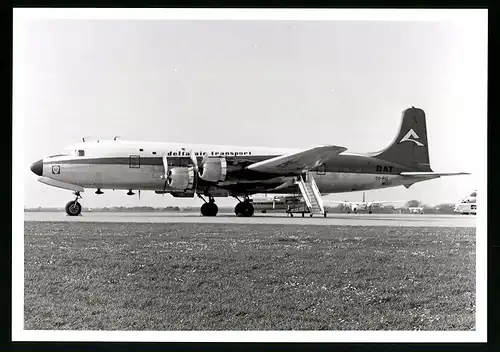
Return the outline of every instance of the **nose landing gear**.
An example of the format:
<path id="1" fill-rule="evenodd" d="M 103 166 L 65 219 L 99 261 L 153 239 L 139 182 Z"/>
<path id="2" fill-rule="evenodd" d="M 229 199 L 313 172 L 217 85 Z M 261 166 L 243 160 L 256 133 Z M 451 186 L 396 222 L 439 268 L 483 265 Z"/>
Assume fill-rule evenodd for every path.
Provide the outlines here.
<path id="1" fill-rule="evenodd" d="M 68 202 L 65 207 L 66 213 L 70 216 L 76 216 L 80 215 L 82 208 L 81 204 L 78 201 L 79 198 L 82 198 L 80 194 L 81 193 L 77 191 L 75 192 L 74 193 L 76 197 L 77 198 L 73 201 Z"/>

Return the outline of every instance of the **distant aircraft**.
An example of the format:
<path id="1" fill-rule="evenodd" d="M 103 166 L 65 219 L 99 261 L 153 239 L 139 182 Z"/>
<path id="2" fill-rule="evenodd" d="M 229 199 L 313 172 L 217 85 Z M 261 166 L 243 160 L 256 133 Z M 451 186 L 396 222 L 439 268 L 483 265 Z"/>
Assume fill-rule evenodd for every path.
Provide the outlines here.
<path id="1" fill-rule="evenodd" d="M 477 206 L 476 201 L 477 191 L 475 190 L 458 200 L 450 200 L 442 201 L 441 204 L 443 205 L 454 206 L 453 211 L 459 213 L 466 215 L 472 214 L 476 214 L 477 210 Z"/>
<path id="2" fill-rule="evenodd" d="M 327 201 L 330 203 L 336 204 L 340 204 L 347 208 L 347 213 L 351 212 L 356 213 L 359 211 L 363 211 L 371 214 L 373 209 L 373 205 L 379 205 L 383 206 L 383 204 L 398 203 L 403 203 L 407 201 L 365 201 L 365 192 L 363 192 L 363 199 L 361 202 L 339 201 Z"/>
<path id="3" fill-rule="evenodd" d="M 455 203 L 455 206 L 454 211 L 466 215 L 476 215 L 477 211 L 476 196 L 477 198 L 477 190 L 475 190 L 469 194 Z"/>
<path id="4" fill-rule="evenodd" d="M 149 190 L 159 194 L 169 193 L 175 197 L 199 197 L 205 202 L 201 207 L 201 215 L 214 216 L 219 212 L 214 197 L 234 197 L 239 201 L 234 208 L 235 215 L 248 217 L 254 215 L 254 207 L 250 199 L 251 195 L 262 193 L 294 194 L 300 191 L 310 213 L 326 216 L 322 195 L 401 186 L 409 187 L 415 183 L 445 176 L 469 174 L 461 172 L 437 173 L 430 168 L 425 114 L 422 109 L 412 107 L 403 111 L 399 131 L 392 143 L 381 151 L 363 154 L 350 152 L 344 147 L 333 145 L 319 146 L 307 149 L 287 149 L 197 144 L 163 143 L 142 141 L 110 140 L 84 141 L 67 147 L 63 153 L 46 157 L 31 164 L 31 171 L 37 175 L 39 181 L 48 185 L 73 191 L 76 197 L 65 205 L 67 214 L 73 216 L 79 215 L 82 208 L 78 200 L 85 188 L 97 189 L 96 194 L 102 194 L 103 189 L 128 190 L 127 195 L 134 195 L 133 190 Z"/>
<path id="5" fill-rule="evenodd" d="M 422 207 L 409 207 L 408 209 L 410 214 L 424 214 L 424 208 Z"/>

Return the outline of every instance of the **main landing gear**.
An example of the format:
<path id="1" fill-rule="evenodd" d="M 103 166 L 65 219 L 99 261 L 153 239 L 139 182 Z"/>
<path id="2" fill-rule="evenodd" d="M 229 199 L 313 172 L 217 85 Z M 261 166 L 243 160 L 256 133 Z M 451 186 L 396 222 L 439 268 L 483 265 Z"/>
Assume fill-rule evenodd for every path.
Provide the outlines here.
<path id="1" fill-rule="evenodd" d="M 204 199 L 202 195 L 198 194 L 198 197 L 202 199 L 205 203 L 202 205 L 200 209 L 202 216 L 216 216 L 218 212 L 218 207 L 215 203 L 215 201 L 213 197 L 209 195 L 209 200 L 208 202 Z"/>
<path id="2" fill-rule="evenodd" d="M 76 199 L 67 203 L 65 208 L 66 212 L 69 216 L 76 216 L 80 215 L 82 208 L 81 204 L 78 201 L 79 198 L 82 198 L 79 191 L 74 192 Z"/>
<path id="3" fill-rule="evenodd" d="M 235 214 L 240 217 L 250 217 L 254 215 L 254 206 L 252 205 L 248 196 L 245 197 L 244 201 L 240 201 L 235 195 L 235 197 L 239 202 L 234 209 Z M 197 194 L 200 199 L 202 199 L 205 203 L 201 206 L 200 211 L 202 216 L 216 216 L 218 212 L 218 207 L 215 203 L 213 196 L 208 195 L 209 198 L 208 203 L 205 199 L 201 194 Z"/>
<path id="4" fill-rule="evenodd" d="M 236 205 L 234 209 L 235 214 L 240 217 L 250 217 L 254 215 L 254 207 L 250 202 L 250 200 L 247 195 L 244 200 L 245 201 L 239 201 L 238 197 L 234 197 L 240 202 L 236 204 Z"/>

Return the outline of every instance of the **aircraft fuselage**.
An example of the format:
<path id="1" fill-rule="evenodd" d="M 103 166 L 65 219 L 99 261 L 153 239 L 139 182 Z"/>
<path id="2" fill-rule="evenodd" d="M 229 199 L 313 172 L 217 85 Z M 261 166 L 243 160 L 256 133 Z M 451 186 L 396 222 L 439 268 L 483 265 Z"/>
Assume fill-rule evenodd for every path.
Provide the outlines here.
<path id="1" fill-rule="evenodd" d="M 169 167 L 187 167 L 190 163 L 189 151 L 193 152 L 199 162 L 205 155 L 214 156 L 224 156 L 227 160 L 227 179 L 214 185 L 200 182 L 197 189 L 211 189 L 214 196 L 227 196 L 229 192 L 236 194 L 243 192 L 250 194 L 269 191 L 287 180 L 287 176 L 256 173 L 244 169 L 245 165 L 280 155 L 297 151 L 296 149 L 287 149 L 210 145 L 190 145 L 186 144 L 125 141 L 93 141 L 79 143 L 69 147 L 64 155 L 43 158 L 42 177 L 85 188 L 164 191 L 165 182 L 161 177 L 164 171 L 162 156 L 166 154 Z M 422 177 L 416 178 L 398 175 L 402 172 L 411 170 L 409 168 L 362 154 L 344 153 L 333 158 L 309 173 L 314 177 L 321 194 L 345 192 L 393 187 L 423 181 Z M 296 187 L 285 187 L 272 193 L 296 193 Z M 166 186 L 165 192 L 179 192 Z"/>

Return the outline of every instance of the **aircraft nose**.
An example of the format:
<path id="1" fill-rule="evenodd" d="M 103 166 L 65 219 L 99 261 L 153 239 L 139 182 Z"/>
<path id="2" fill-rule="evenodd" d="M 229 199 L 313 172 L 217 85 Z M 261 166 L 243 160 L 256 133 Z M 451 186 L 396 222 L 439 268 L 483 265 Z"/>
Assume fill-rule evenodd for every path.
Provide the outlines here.
<path id="1" fill-rule="evenodd" d="M 40 176 L 42 176 L 43 170 L 43 160 L 41 159 L 35 162 L 31 165 L 31 171 L 37 175 Z"/>

